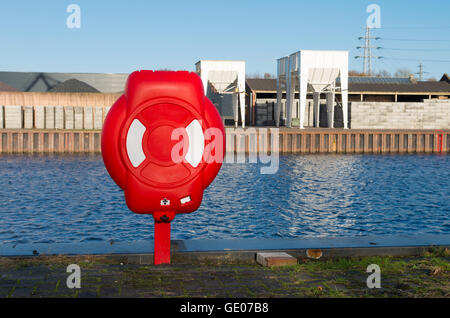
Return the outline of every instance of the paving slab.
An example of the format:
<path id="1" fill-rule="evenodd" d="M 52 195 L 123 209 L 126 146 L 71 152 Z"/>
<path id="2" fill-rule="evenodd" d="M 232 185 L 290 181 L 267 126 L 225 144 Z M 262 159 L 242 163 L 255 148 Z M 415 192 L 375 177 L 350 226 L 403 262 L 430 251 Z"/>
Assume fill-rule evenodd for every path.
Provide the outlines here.
<path id="1" fill-rule="evenodd" d="M 297 259 L 289 254 L 284 252 L 267 252 L 265 253 L 256 253 L 256 262 L 263 266 L 268 266 L 266 267 L 275 266 L 281 266 L 294 265 L 297 263 Z"/>

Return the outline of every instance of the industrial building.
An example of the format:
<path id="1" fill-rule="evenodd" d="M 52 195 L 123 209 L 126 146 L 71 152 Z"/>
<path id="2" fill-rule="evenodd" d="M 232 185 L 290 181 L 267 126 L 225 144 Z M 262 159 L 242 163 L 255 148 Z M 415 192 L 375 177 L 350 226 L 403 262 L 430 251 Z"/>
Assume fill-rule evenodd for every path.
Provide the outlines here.
<path id="1" fill-rule="evenodd" d="M 275 108 L 275 122 L 276 126 L 280 126 L 280 117 L 282 105 L 282 93 L 285 92 L 286 100 L 284 104 L 286 119 L 285 125 L 288 127 L 293 127 L 292 118 L 298 118 L 297 127 L 302 128 L 309 123 L 305 121 L 306 115 L 306 97 L 308 90 L 313 92 L 313 102 L 314 126 L 319 128 L 320 96 L 323 92 L 326 96 L 327 124 L 329 128 L 334 128 L 334 115 L 335 95 L 337 91 L 341 91 L 341 106 L 343 110 L 343 127 L 348 129 L 348 51 L 320 51 L 302 50 L 281 58 L 277 60 L 277 102 Z M 295 98 L 295 91 L 299 91 L 298 98 Z M 296 117 L 294 117 L 294 110 L 296 113 Z"/>
<path id="2" fill-rule="evenodd" d="M 342 91 L 347 92 L 348 100 L 348 128 L 374 128 L 354 121 L 363 116 L 355 111 L 365 112 L 391 111 L 390 105 L 401 107 L 423 108 L 422 112 L 411 116 L 419 121 L 429 117 L 433 108 L 422 101 L 450 101 L 450 77 L 445 73 L 439 81 L 416 81 L 412 76 L 408 78 L 348 77 L 348 90 L 342 90 L 341 76 L 331 67 L 323 67 L 324 71 L 317 67 L 312 73 L 306 85 L 303 127 L 330 127 L 341 128 L 345 126 L 342 102 Z M 204 81 L 205 92 L 216 106 L 226 125 L 269 126 L 277 126 L 276 118 L 280 119 L 278 123 L 281 127 L 287 125 L 286 96 L 287 81 L 286 72 L 280 72 L 278 82 L 282 85 L 277 86 L 277 78 L 245 78 L 245 61 L 207 61 L 203 60 L 196 63 L 196 71 Z M 0 72 L 0 91 L 37 92 L 83 92 L 119 93 L 123 90 L 128 74 L 71 73 L 7 72 Z M 294 66 L 290 82 L 289 91 L 292 115 L 290 126 L 300 127 L 300 87 L 298 67 Z M 300 51 L 278 61 L 283 71 L 283 60 L 299 61 Z M 440 104 L 444 112 L 441 117 L 446 117 L 448 107 L 446 102 Z M 448 128 L 445 121 L 438 126 L 429 126 L 433 128 Z M 279 115 L 277 117 L 277 88 L 280 102 Z M 418 122 L 416 129 L 429 127 Z M 314 108 L 314 96 L 319 107 Z M 333 100 L 334 107 L 330 109 L 330 100 Z M 320 84 L 317 80 L 326 82 Z M 435 103 L 429 104 L 434 107 Z"/>
<path id="3" fill-rule="evenodd" d="M 361 77 L 348 77 L 348 87 L 349 115 L 351 121 L 351 108 L 352 102 L 378 102 L 403 103 L 408 102 L 412 103 L 427 100 L 450 100 L 450 80 L 446 73 L 440 81 L 416 81 L 413 77 L 403 78 Z M 277 79 L 273 78 L 266 79 L 258 78 L 246 78 L 246 95 L 253 97 L 246 99 L 249 101 L 247 111 L 249 124 L 256 126 L 275 126 L 275 107 L 277 100 Z M 313 127 L 315 123 L 313 109 L 313 90 L 308 90 L 306 96 L 306 127 Z M 320 94 L 320 127 L 328 127 L 326 117 L 327 113 L 326 106 L 326 94 Z M 335 108 L 334 123 L 336 128 L 343 127 L 343 122 L 342 107 L 336 104 Z M 281 122 L 283 126 L 286 119 L 286 91 L 282 90 L 282 106 L 280 114 Z M 335 97 L 338 104 L 342 101 L 341 92 L 336 90 Z M 296 102 L 293 114 L 293 118 L 298 118 L 298 102 Z M 298 89 L 294 92 L 296 100 L 300 97 Z"/>
<path id="4" fill-rule="evenodd" d="M 245 127 L 245 121 L 239 120 L 241 118 L 246 118 L 245 111 L 245 61 L 240 61 L 201 60 L 195 64 L 196 72 L 202 80 L 206 96 L 212 101 L 218 110 L 225 124 L 230 123 L 237 126 L 240 121 L 243 127 Z"/>

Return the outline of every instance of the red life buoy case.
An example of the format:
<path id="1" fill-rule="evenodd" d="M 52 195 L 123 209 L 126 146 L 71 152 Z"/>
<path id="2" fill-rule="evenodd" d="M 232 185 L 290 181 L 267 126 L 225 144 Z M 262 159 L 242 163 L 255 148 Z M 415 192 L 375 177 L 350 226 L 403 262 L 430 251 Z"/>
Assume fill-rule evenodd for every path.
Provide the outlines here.
<path id="1" fill-rule="evenodd" d="M 106 168 L 112 178 L 124 191 L 127 205 L 133 212 L 143 214 L 153 214 L 156 221 L 161 221 L 159 217 L 166 217 L 169 222 L 178 213 L 187 213 L 195 211 L 201 204 L 204 189 L 212 182 L 221 167 L 225 145 L 225 133 L 221 118 L 216 108 L 204 94 L 202 82 L 197 74 L 184 71 L 173 72 L 169 71 L 136 71 L 129 75 L 124 93 L 114 104 L 106 116 L 102 132 L 102 154 Z M 215 142 L 215 160 L 206 160 L 211 154 L 205 152 L 210 142 Z M 220 140 L 211 137 L 210 128 L 221 131 Z"/>

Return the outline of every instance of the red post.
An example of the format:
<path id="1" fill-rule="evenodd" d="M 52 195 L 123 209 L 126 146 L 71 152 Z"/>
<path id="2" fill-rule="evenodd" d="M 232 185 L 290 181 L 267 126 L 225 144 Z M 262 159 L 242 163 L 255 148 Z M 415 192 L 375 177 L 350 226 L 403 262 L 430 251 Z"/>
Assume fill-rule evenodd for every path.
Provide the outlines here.
<path id="1" fill-rule="evenodd" d="M 153 215 L 155 220 L 154 239 L 154 265 L 166 264 L 170 264 L 170 222 L 174 219 L 175 213 L 173 212 L 155 212 Z"/>
<path id="2" fill-rule="evenodd" d="M 155 222 L 154 243 L 154 265 L 166 264 L 170 264 L 170 222 Z"/>
<path id="3" fill-rule="evenodd" d="M 435 135 L 437 138 L 437 142 L 435 142 L 435 143 L 437 147 L 437 151 L 440 153 L 442 153 L 443 147 L 443 131 L 439 130 L 437 130 L 435 131 Z"/>
<path id="4" fill-rule="evenodd" d="M 442 153 L 443 143 L 443 136 L 442 134 L 438 134 L 438 149 L 439 153 Z"/>

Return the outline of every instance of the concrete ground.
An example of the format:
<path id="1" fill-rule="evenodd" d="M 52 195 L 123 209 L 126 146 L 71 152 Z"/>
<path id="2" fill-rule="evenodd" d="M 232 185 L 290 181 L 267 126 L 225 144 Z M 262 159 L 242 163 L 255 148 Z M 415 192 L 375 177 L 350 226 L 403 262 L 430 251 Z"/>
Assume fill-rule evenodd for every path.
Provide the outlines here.
<path id="1" fill-rule="evenodd" d="M 448 248 L 434 248 L 419 256 L 398 257 L 384 256 L 354 257 L 340 257 L 316 260 L 304 258 L 299 258 L 299 264 L 285 267 L 270 268 L 261 266 L 253 262 L 241 262 L 228 259 L 225 263 L 221 258 L 184 262 L 179 258 L 171 265 L 158 266 L 123 263 L 119 259 L 99 256 L 49 256 L 10 258 L 0 257 L 0 297 L 223 297 L 227 298 L 268 297 L 444 297 L 450 297 L 450 253 Z M 69 275 L 66 271 L 68 264 L 78 264 L 81 269 L 81 288 L 68 289 L 66 282 Z M 366 281 L 369 275 L 366 271 L 369 264 L 378 264 L 381 270 L 381 288 L 368 289 Z"/>

